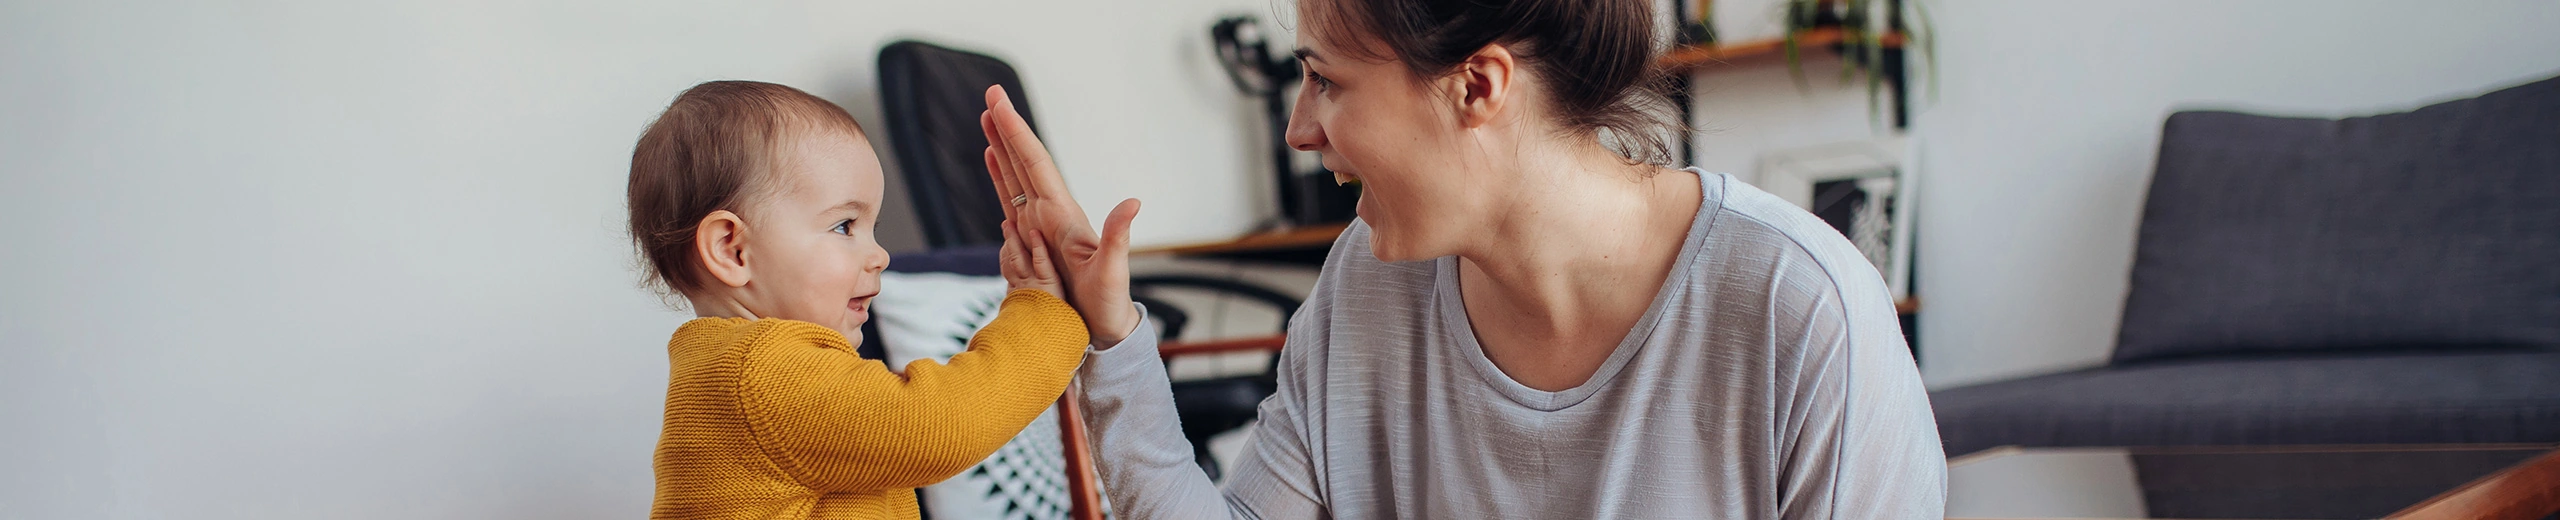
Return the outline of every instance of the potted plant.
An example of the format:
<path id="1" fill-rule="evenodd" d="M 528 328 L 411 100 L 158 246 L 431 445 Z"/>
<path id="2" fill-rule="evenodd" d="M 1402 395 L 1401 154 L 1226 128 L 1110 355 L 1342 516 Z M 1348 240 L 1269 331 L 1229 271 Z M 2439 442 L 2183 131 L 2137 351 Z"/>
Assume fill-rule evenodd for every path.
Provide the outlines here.
<path id="1" fill-rule="evenodd" d="M 1717 39 L 1713 29 L 1712 8 L 1712 0 L 1697 0 L 1693 3 L 1687 2 L 1675 2 L 1675 7 L 1678 11 L 1678 15 L 1683 21 L 1676 34 L 1676 43 L 1683 45 L 1707 45 L 1715 43 Z"/>
<path id="2" fill-rule="evenodd" d="M 1904 75 L 1904 48 L 1917 47 L 1934 72 L 1932 33 L 1926 8 L 1917 0 L 1911 0 L 1909 7 L 1915 23 L 1905 23 L 1903 0 L 1786 0 L 1783 23 L 1785 28 L 1783 50 L 1790 68 L 1802 88 L 1806 85 L 1802 64 L 1802 48 L 1813 35 L 1836 30 L 1838 38 L 1826 46 L 1842 56 L 1841 80 L 1844 84 L 1863 78 L 1868 91 L 1871 117 L 1881 120 L 1881 101 L 1889 85 L 1896 96 L 1898 127 Z M 1934 86 L 1935 73 L 1927 75 Z"/>

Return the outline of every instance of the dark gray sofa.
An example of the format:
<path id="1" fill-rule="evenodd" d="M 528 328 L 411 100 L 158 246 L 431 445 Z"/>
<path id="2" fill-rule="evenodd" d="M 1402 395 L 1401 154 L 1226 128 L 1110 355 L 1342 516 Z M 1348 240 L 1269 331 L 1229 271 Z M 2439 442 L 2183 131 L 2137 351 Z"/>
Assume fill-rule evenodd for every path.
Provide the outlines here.
<path id="1" fill-rule="evenodd" d="M 2117 347 L 2105 367 L 1936 391 L 1930 398 L 1950 456 L 2003 445 L 2042 446 L 2560 442 L 2560 77 L 2406 112 L 2335 120 L 2273 117 L 2224 112 L 2181 112 L 2168 117 L 2141 226 Z"/>

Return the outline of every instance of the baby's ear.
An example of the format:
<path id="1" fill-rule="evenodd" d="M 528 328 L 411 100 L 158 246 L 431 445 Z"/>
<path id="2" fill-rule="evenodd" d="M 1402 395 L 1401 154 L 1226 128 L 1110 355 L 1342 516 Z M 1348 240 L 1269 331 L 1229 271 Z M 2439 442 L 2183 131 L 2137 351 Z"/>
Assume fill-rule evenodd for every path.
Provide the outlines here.
<path id="1" fill-rule="evenodd" d="M 752 278 L 745 247 L 746 226 L 736 213 L 725 210 L 716 210 L 703 218 L 696 228 L 694 239 L 697 259 L 707 273 L 721 284 L 730 287 L 742 287 Z"/>

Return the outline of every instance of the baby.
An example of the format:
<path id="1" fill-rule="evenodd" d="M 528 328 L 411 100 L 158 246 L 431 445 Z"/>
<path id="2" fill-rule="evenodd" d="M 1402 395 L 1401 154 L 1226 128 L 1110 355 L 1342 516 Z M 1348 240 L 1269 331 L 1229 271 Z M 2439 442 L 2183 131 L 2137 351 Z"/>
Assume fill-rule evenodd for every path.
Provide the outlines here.
<path id="1" fill-rule="evenodd" d="M 947 365 L 917 360 L 899 374 L 855 352 L 889 256 L 873 237 L 883 190 L 882 166 L 859 125 L 841 108 L 801 91 L 765 82 L 719 81 L 697 85 L 678 96 L 637 142 L 628 183 L 629 233 L 651 269 L 649 279 L 684 297 L 699 318 L 679 326 L 667 346 L 671 370 L 662 436 L 655 454 L 654 518 L 917 518 L 914 488 L 944 480 L 987 458 L 1060 397 L 1083 357 L 1089 338 L 1086 320 L 1063 299 L 1065 289 L 1040 230 L 1004 223 L 1001 271 L 1011 290 L 995 318 Z M 1116 290 L 1125 295 L 1125 273 Z"/>

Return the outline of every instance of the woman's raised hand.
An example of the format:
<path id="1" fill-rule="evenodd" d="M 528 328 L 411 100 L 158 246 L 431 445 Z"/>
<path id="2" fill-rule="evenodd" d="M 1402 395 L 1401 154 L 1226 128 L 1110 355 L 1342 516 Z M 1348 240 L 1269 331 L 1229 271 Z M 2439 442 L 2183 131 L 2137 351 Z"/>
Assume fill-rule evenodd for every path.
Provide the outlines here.
<path id="1" fill-rule="evenodd" d="M 1129 294 L 1128 248 L 1130 224 L 1140 209 L 1138 199 L 1126 199 L 1111 211 L 1099 236 L 1094 232 L 1082 208 L 1069 194 L 1046 149 L 1014 107 L 1000 85 L 986 91 L 987 110 L 980 119 L 990 145 L 984 154 L 1008 222 L 1021 234 L 1029 234 L 1047 242 L 1049 259 L 1061 266 L 1067 301 L 1082 314 L 1094 343 L 1114 345 L 1134 330 L 1139 320 Z"/>

